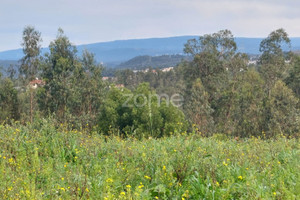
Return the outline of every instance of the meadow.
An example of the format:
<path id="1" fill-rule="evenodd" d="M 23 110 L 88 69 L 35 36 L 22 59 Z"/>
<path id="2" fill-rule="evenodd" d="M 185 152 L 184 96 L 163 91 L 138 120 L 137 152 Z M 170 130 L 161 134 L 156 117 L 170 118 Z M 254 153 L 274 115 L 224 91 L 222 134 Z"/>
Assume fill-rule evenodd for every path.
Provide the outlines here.
<path id="1" fill-rule="evenodd" d="M 40 120 L 39 123 L 24 125 L 16 123 L 9 125 L 0 125 L 0 199 L 183 199 L 300 199 L 300 144 L 298 139 L 281 136 L 275 139 L 249 138 L 243 139 L 239 138 L 231 139 L 220 134 L 209 137 L 204 137 L 197 132 L 177 134 L 169 137 L 159 138 L 136 139 L 131 137 L 108 136 L 100 135 L 95 131 L 88 131 L 87 129 L 73 130 L 63 124 L 56 126 L 48 120 Z"/>

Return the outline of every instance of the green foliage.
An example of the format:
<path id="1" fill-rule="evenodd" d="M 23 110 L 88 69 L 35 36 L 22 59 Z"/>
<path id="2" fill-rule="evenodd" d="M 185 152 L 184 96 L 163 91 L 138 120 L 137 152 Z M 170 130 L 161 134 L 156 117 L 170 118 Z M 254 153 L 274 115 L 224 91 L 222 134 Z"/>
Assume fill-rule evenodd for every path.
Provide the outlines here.
<path id="1" fill-rule="evenodd" d="M 153 139 L 147 139 L 137 140 L 130 137 L 125 140 L 115 136 L 108 137 L 92 132 L 72 130 L 66 129 L 67 124 L 62 124 L 58 127 L 54 127 L 55 122 L 51 120 L 37 120 L 34 124 L 23 126 L 16 124 L 12 126 L 0 126 L 0 199 L 130 199 L 300 199 L 300 169 L 299 152 L 300 148 L 298 139 L 288 139 L 284 137 L 268 140 L 254 138 L 236 140 L 218 136 L 212 137 L 202 137 L 198 135 L 182 135 Z"/>
<path id="2" fill-rule="evenodd" d="M 294 62 L 293 60 L 292 68 L 290 69 L 288 77 L 285 80 L 286 84 L 292 89 L 299 99 L 300 97 L 300 64 L 300 56 L 296 56 Z"/>
<path id="3" fill-rule="evenodd" d="M 59 118 L 65 120 L 65 114 L 67 111 L 67 106 L 71 91 L 72 83 L 72 76 L 75 69 L 79 65 L 76 59 L 76 47 L 72 45 L 61 29 L 59 29 L 56 40 L 52 41 L 49 47 L 50 49 L 50 54 L 46 56 L 46 59 L 43 68 L 42 78 L 46 81 L 46 85 L 44 87 L 44 92 L 46 93 L 41 93 L 39 99 L 40 109 L 44 111 L 47 114 L 55 113 Z"/>
<path id="4" fill-rule="evenodd" d="M 10 122 L 12 120 L 18 120 L 20 116 L 19 115 L 19 103 L 17 94 L 17 90 L 14 89 L 14 86 L 12 81 L 8 78 L 6 78 L 2 79 L 0 73 L 0 124 L 4 121 Z"/>
<path id="5" fill-rule="evenodd" d="M 205 90 L 200 79 L 197 79 L 193 84 L 193 85 L 186 98 L 186 100 L 184 110 L 185 111 L 187 116 L 192 122 L 192 123 L 196 125 L 200 132 L 201 132 L 208 135 L 209 133 L 213 133 L 214 129 L 214 121 L 212 116 L 213 110 L 209 102 L 209 95 Z"/>
<path id="6" fill-rule="evenodd" d="M 237 46 L 235 42 L 232 34 L 231 31 L 227 30 L 222 30 L 217 33 L 205 35 L 200 37 L 198 41 L 195 39 L 189 40 L 185 46 L 184 50 L 185 52 L 186 53 L 194 55 L 198 55 L 204 52 L 218 56 L 219 58 L 223 58 L 226 59 L 231 57 L 235 52 L 237 48 Z"/>
<path id="7" fill-rule="evenodd" d="M 284 53 L 281 47 L 284 44 L 288 45 L 289 47 L 291 46 L 289 37 L 288 36 L 284 29 L 279 29 L 270 33 L 268 37 L 261 42 L 259 51 L 262 52 L 262 57 L 261 55 L 260 61 L 262 64 L 267 63 L 272 63 L 276 62 L 276 59 L 278 59 L 277 61 L 283 58 L 284 57 Z"/>
<path id="8" fill-rule="evenodd" d="M 296 136 L 299 129 L 299 57 L 282 50 L 283 45 L 290 45 L 290 41 L 286 32 L 282 29 L 275 30 L 265 39 L 261 42 L 260 49 L 262 53 L 259 59 L 258 65 L 249 65 L 248 56 L 238 52 L 233 34 L 228 30 L 222 30 L 216 33 L 204 35 L 197 40 L 189 40 L 185 46 L 185 50 L 191 60 L 185 60 L 169 71 L 150 68 L 146 71 L 133 71 L 129 69 L 119 71 L 109 80 L 102 81 L 103 67 L 96 63 L 94 55 L 84 50 L 83 55 L 78 55 L 75 47 L 60 28 L 56 38 L 49 46 L 50 52 L 43 56 L 39 56 L 40 50 L 41 34 L 29 25 L 23 32 L 23 48 L 25 55 L 20 70 L 22 74 L 18 79 L 13 79 L 15 72 L 11 71 L 12 82 L 1 80 L 1 122 L 7 118 L 18 119 L 23 123 L 33 122 L 39 118 L 52 116 L 56 118 L 57 123 L 67 123 L 69 127 L 76 128 L 87 127 L 91 129 L 98 124 L 100 132 L 107 135 L 114 134 L 125 136 L 133 135 L 138 138 L 147 137 L 161 137 L 188 130 L 200 132 L 207 136 L 217 132 L 240 137 L 246 137 L 262 135 L 266 133 L 268 137 L 283 134 Z M 170 99 L 174 94 L 181 95 L 184 99 L 183 106 L 178 108 L 169 103 Z M 42 77 L 42 84 L 35 88 L 29 86 L 27 82 L 38 76 Z M 158 58 L 164 59 L 169 56 L 162 56 Z M 191 124 L 189 129 L 186 120 Z M 109 87 L 111 83 L 117 85 Z M 114 73 L 110 71 L 105 73 Z"/>
<path id="9" fill-rule="evenodd" d="M 269 92 L 277 80 L 283 79 L 289 68 L 289 65 L 285 62 L 290 58 L 286 56 L 285 55 L 281 47 L 285 44 L 289 46 L 290 48 L 290 39 L 289 39 L 287 34 L 284 29 L 278 29 L 278 30 L 271 32 L 269 36 L 261 42 L 260 46 L 260 50 L 262 54 L 259 61 L 260 66 L 259 70 L 265 79 L 266 87 L 267 92 Z"/>
<path id="10" fill-rule="evenodd" d="M 40 61 L 39 56 L 41 47 L 40 43 L 42 42 L 41 35 L 41 33 L 37 31 L 34 27 L 30 26 L 26 26 L 23 31 L 23 43 L 22 43 L 24 55 L 26 55 L 21 59 L 20 72 L 21 74 L 25 75 L 25 79 L 28 80 L 28 79 L 32 80 L 36 78 L 39 68 Z"/>
<path id="11" fill-rule="evenodd" d="M 236 78 L 236 80 L 232 80 L 229 87 L 224 92 L 218 102 L 218 108 L 215 113 L 218 126 L 218 131 L 224 132 L 232 135 L 244 137 L 248 135 L 256 135 L 261 133 L 262 129 L 263 117 L 262 113 L 263 111 L 264 87 L 264 83 L 259 73 L 253 70 L 241 72 Z"/>
<path id="12" fill-rule="evenodd" d="M 67 122 L 67 121 L 77 127 L 88 124 L 91 126 L 95 125 L 97 120 L 96 117 L 98 114 L 103 95 L 104 86 L 102 80 L 101 81 L 102 66 L 95 63 L 94 55 L 86 51 L 83 54 L 80 60 L 76 55 L 76 47 L 72 45 L 68 38 L 64 35 L 63 31 L 59 29 L 57 37 L 55 41 L 51 42 L 50 47 L 50 54 L 46 56 L 43 66 L 43 71 L 42 76 L 46 83 L 44 87 L 38 90 L 38 101 L 40 109 L 46 116 L 54 114 L 61 122 Z"/>
<path id="13" fill-rule="evenodd" d="M 297 106 L 299 99 L 295 97 L 291 89 L 290 89 L 281 81 L 277 81 L 273 87 L 270 92 L 270 113 L 268 126 L 269 134 L 274 134 L 278 133 L 282 134 L 293 135 L 293 133 L 300 133 L 300 110 Z"/>
<path id="14" fill-rule="evenodd" d="M 130 90 L 123 88 L 118 88 L 112 85 L 112 88 L 108 93 L 100 113 L 99 122 L 99 126 L 102 133 L 107 134 L 118 132 L 121 134 L 130 135 L 134 135 L 137 137 L 144 137 L 148 136 L 155 137 L 160 137 L 177 132 L 186 130 L 187 126 L 182 112 L 169 102 L 161 98 L 153 91 L 149 90 L 149 84 L 140 84 L 137 89 L 132 92 Z"/>

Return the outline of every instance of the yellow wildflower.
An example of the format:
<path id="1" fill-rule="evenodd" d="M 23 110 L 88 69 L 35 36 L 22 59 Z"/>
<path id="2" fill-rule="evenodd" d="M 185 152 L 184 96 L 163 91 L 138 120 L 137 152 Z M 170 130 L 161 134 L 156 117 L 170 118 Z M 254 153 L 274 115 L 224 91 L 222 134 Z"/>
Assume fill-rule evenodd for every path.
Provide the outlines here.
<path id="1" fill-rule="evenodd" d="M 143 182 L 140 182 L 140 185 L 137 187 L 140 188 L 140 189 L 144 187 L 145 186 L 141 183 Z"/>
<path id="2" fill-rule="evenodd" d="M 113 181 L 113 179 L 109 178 L 107 179 L 106 180 L 107 183 L 112 183 Z"/>

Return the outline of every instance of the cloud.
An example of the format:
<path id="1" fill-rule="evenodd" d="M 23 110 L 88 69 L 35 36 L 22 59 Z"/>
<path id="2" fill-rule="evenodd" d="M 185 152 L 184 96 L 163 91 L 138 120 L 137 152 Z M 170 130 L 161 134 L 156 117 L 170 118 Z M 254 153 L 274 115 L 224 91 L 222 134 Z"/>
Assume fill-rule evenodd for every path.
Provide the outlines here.
<path id="1" fill-rule="evenodd" d="M 33 25 L 41 32 L 44 39 L 43 46 L 48 46 L 49 42 L 55 38 L 58 27 L 62 27 L 73 43 L 80 44 L 121 39 L 155 37 L 160 37 L 180 35 L 201 35 L 207 33 L 211 33 L 226 28 L 231 30 L 236 36 L 263 37 L 268 35 L 272 30 L 282 27 L 286 29 L 290 36 L 299 36 L 300 28 L 298 25 L 300 21 L 300 2 L 293 0 L 213 0 L 104 0 L 28 0 L 24 1 L 14 0 L 1 0 L 0 13 L 0 51 L 15 48 L 20 48 L 22 30 L 28 24 Z"/>

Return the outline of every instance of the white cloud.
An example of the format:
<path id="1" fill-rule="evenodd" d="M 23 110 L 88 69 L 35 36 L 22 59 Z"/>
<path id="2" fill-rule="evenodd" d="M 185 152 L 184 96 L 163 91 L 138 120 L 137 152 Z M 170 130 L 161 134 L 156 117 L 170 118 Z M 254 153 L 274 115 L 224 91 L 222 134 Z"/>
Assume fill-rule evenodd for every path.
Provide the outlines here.
<path id="1" fill-rule="evenodd" d="M 55 39 L 57 27 L 62 27 L 73 42 L 77 44 L 88 43 L 121 39 L 170 36 L 179 35 L 199 35 L 207 33 L 211 33 L 225 28 L 230 29 L 237 36 L 260 37 L 266 36 L 273 30 L 283 26 L 291 36 L 300 36 L 300 28 L 298 25 L 300 22 L 300 2 L 293 0 L 213 0 L 104 0 L 28 0 L 24 1 L 14 0 L 0 0 L 0 51 L 15 48 L 20 48 L 22 30 L 24 26 L 29 24 L 33 25 L 41 32 L 44 39 L 43 45 L 47 46 L 51 40 Z"/>

